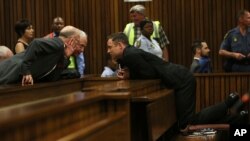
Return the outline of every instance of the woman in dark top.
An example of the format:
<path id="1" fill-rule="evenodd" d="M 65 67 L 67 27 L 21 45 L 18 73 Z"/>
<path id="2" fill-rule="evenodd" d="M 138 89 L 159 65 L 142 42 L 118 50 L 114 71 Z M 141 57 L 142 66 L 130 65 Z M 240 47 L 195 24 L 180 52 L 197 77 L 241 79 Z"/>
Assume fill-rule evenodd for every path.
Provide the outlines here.
<path id="1" fill-rule="evenodd" d="M 15 54 L 23 52 L 29 45 L 29 44 L 32 40 L 34 36 L 34 30 L 32 25 L 31 22 L 25 19 L 21 19 L 23 20 L 18 21 L 15 26 L 15 30 L 18 36 L 18 40 L 16 45 L 14 51 Z"/>

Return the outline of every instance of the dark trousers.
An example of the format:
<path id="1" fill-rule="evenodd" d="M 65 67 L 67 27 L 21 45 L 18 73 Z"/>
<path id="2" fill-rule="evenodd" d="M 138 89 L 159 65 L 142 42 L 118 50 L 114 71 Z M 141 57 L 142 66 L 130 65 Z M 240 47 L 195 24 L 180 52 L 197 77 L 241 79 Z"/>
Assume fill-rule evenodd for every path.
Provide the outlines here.
<path id="1" fill-rule="evenodd" d="M 196 100 L 196 82 L 195 78 L 191 75 L 187 75 L 185 80 L 179 88 L 175 89 L 175 93 L 176 111 L 178 122 L 179 129 L 180 128 L 185 128 L 187 124 L 206 124 L 227 123 L 239 123 L 243 122 L 240 115 L 231 115 L 227 114 L 228 112 L 228 108 L 224 102 L 202 109 L 201 111 L 195 114 Z"/>
<path id="2" fill-rule="evenodd" d="M 181 86 L 176 89 L 175 90 L 175 95 L 176 111 L 178 122 L 179 128 L 185 128 L 185 127 L 190 121 L 193 117 L 195 113 L 196 101 L 196 81 L 194 77 L 191 73 L 188 73 L 185 77 L 184 81 L 182 82 Z"/>

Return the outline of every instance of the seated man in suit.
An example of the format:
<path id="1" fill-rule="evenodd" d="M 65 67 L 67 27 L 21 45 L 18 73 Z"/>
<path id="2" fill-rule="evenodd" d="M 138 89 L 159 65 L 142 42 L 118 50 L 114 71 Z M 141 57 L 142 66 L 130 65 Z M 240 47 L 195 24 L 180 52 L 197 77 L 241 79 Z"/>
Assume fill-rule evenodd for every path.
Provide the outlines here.
<path id="1" fill-rule="evenodd" d="M 207 108 L 196 114 L 195 115 L 196 91 L 196 81 L 192 73 L 186 68 L 180 65 L 175 64 L 167 62 L 156 56 L 150 53 L 144 51 L 140 49 L 133 47 L 129 47 L 128 37 L 123 33 L 114 33 L 108 37 L 107 45 L 108 47 L 107 51 L 111 56 L 113 58 L 117 60 L 120 65 L 121 63 L 122 69 L 118 70 L 117 76 L 121 79 L 161 79 L 163 84 L 168 88 L 175 90 L 175 95 L 176 111 L 178 122 L 179 129 L 184 129 L 190 124 L 203 124 L 214 123 L 223 120 L 225 120 L 220 122 L 231 122 L 237 115 L 233 117 L 228 120 L 225 118 L 232 115 L 227 115 L 227 110 L 232 107 L 237 99 L 237 94 L 233 94 L 228 97 L 224 102 L 218 104 Z"/>
<path id="2" fill-rule="evenodd" d="M 66 68 L 69 62 L 69 57 L 72 55 L 77 55 L 84 51 L 87 44 L 87 38 L 85 32 L 76 28 L 72 26 L 67 26 L 62 29 L 60 34 L 58 38 L 48 39 L 42 38 L 38 39 L 34 39 L 30 44 L 29 48 L 25 51 L 19 54 L 15 55 L 9 59 L 5 60 L 0 63 L 0 84 L 6 84 L 13 83 L 22 82 L 22 85 L 33 85 L 34 81 L 54 81 L 59 79 L 62 71 Z"/>
<path id="3" fill-rule="evenodd" d="M 0 62 L 13 56 L 13 54 L 11 50 L 7 47 L 5 46 L 0 46 Z"/>
<path id="4" fill-rule="evenodd" d="M 194 41 L 192 45 L 192 51 L 194 55 L 193 61 L 191 65 L 190 70 L 193 73 L 210 73 L 212 70 L 211 65 L 211 61 L 209 55 L 210 50 L 206 42 L 204 41 Z"/>

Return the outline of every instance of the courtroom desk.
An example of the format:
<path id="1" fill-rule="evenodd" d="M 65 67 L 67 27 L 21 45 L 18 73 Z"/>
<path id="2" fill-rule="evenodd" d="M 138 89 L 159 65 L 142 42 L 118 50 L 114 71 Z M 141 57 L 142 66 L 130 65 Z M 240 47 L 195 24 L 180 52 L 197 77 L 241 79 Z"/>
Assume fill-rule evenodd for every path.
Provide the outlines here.
<path id="1" fill-rule="evenodd" d="M 82 91 L 88 91 L 113 92 L 129 92 L 131 95 L 131 131 L 132 141 L 151 141 L 156 140 L 166 132 L 176 121 L 175 103 L 173 90 L 167 89 L 161 86 L 161 80 L 121 80 L 119 81 L 115 80 L 112 82 L 107 83 L 105 79 L 103 84 L 93 85 L 89 87 L 83 87 Z"/>
<path id="2" fill-rule="evenodd" d="M 70 92 L 69 94 L 28 102 L 21 104 L 0 108 L 0 137 L 1 141 L 8 141 L 51 140 L 75 140 L 98 141 L 130 141 L 129 109 L 130 105 L 129 102 L 130 94 L 125 92 L 115 93 L 79 92 Z"/>
<path id="3" fill-rule="evenodd" d="M 83 85 L 82 84 L 83 78 L 78 78 L 80 79 L 74 79 L 62 80 L 53 82 L 41 83 L 36 83 L 32 86 L 21 86 L 21 84 L 9 85 L 0 85 L 0 107 L 8 106 L 10 105 L 22 103 L 30 101 L 37 100 L 49 97 L 53 97 L 62 95 L 67 94 L 71 92 L 78 91 L 80 91 Z"/>
<path id="4" fill-rule="evenodd" d="M 119 81 L 120 79 L 117 78 L 119 77 L 101 77 L 97 75 L 93 75 L 88 77 L 83 78 L 83 83 L 84 87 L 95 86 L 99 85 L 104 84 L 115 81 Z"/>

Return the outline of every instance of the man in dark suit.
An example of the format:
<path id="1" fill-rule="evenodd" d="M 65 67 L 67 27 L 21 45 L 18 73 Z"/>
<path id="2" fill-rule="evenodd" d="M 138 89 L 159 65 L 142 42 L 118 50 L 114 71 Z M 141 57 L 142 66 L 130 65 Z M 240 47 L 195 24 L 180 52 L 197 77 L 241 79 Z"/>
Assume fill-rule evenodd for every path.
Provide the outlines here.
<path id="1" fill-rule="evenodd" d="M 152 54 L 136 48 L 134 47 L 129 47 L 127 36 L 123 33 L 114 33 L 108 37 L 107 45 L 108 47 L 107 51 L 113 58 L 117 60 L 122 67 L 122 69 L 118 70 L 117 76 L 121 79 L 161 79 L 165 86 L 175 90 L 175 96 L 176 110 L 178 122 L 179 129 L 183 129 L 187 127 L 188 124 L 200 124 L 211 123 L 225 118 L 227 114 L 227 109 L 231 107 L 237 99 L 237 95 L 233 94 L 224 102 L 218 104 L 205 109 L 199 113 L 195 114 L 196 93 L 196 81 L 194 77 L 190 71 L 186 68 L 180 65 L 175 64 L 163 61 L 162 59 Z"/>
<path id="2" fill-rule="evenodd" d="M 15 55 L 9 59 L 5 60 L 0 63 L 0 84 L 16 83 L 21 81 L 23 85 L 33 85 L 34 81 L 54 81 L 59 79 L 62 71 L 67 67 L 68 63 L 68 59 L 72 54 L 77 55 L 84 51 L 84 47 L 86 47 L 87 43 L 87 35 L 82 31 L 72 26 L 67 26 L 62 29 L 59 38 L 47 39 L 42 38 L 33 40 L 30 45 L 25 52 Z"/>

